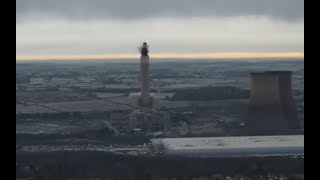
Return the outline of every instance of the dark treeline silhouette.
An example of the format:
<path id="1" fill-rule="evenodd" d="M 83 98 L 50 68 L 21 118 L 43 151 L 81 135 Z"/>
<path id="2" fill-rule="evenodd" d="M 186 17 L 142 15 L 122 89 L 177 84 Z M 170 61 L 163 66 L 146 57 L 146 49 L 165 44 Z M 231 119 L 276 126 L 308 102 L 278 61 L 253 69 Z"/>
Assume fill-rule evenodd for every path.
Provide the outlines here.
<path id="1" fill-rule="evenodd" d="M 62 145 L 67 142 L 77 145 L 88 144 L 101 144 L 108 145 L 112 144 L 127 145 L 127 144 L 134 145 L 138 145 L 150 142 L 150 137 L 146 136 L 139 136 L 137 135 L 133 136 L 129 134 L 126 136 L 114 136 L 110 130 L 106 129 L 101 129 L 99 130 L 92 130 L 84 132 L 71 134 L 16 134 L 16 144 L 19 145 Z"/>
<path id="2" fill-rule="evenodd" d="M 278 174 L 283 174 L 287 175 L 304 173 L 304 164 L 302 158 L 278 157 L 252 158 L 187 158 L 171 157 L 123 156 L 100 152 L 88 152 L 84 151 L 66 152 L 54 152 L 32 153 L 19 152 L 16 154 L 17 164 L 16 173 L 17 177 L 25 177 L 27 173 L 31 175 L 36 179 L 56 179 L 81 178 L 87 179 L 92 178 L 99 177 L 103 179 L 107 177 L 111 178 L 138 179 L 152 179 L 149 177 L 179 177 L 188 178 L 197 176 L 217 174 L 228 175 L 234 176 L 240 174 L 251 177 L 260 174 L 265 175 L 270 172 Z M 26 172 L 26 166 L 28 166 L 28 172 Z"/>
<path id="3" fill-rule="evenodd" d="M 204 101 L 215 100 L 236 99 L 248 99 L 250 95 L 250 91 L 235 87 L 212 87 L 208 86 L 208 87 L 199 88 L 195 89 L 189 89 L 175 90 L 175 94 L 173 96 L 170 100 L 179 101 Z"/>

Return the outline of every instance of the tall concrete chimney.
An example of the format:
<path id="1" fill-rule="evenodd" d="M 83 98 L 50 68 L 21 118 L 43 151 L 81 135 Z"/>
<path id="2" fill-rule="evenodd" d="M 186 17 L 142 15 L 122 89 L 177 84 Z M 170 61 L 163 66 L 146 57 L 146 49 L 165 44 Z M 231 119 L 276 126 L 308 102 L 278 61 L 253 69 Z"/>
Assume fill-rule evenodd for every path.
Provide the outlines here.
<path id="1" fill-rule="evenodd" d="M 291 84 L 291 71 L 269 71 L 261 73 L 251 73 L 251 94 L 249 102 L 249 115 L 247 125 L 250 130 L 258 133 L 269 132 L 284 132 L 281 130 L 297 129 L 300 125 L 297 115 L 296 107 L 293 98 Z"/>
<path id="2" fill-rule="evenodd" d="M 140 56 L 141 61 L 140 66 L 140 75 L 141 91 L 141 95 L 138 103 L 140 107 L 140 111 L 141 111 L 147 114 L 151 112 L 153 103 L 153 100 L 151 96 L 150 97 L 149 78 L 149 62 L 148 47 L 147 43 L 143 43 L 143 44 L 140 49 L 141 57 Z"/>

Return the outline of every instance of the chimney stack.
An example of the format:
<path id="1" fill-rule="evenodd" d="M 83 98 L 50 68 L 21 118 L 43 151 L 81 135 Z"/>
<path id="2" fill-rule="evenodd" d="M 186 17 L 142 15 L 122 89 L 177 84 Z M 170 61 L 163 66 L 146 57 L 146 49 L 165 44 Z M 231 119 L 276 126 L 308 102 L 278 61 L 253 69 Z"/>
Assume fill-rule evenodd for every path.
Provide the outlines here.
<path id="1" fill-rule="evenodd" d="M 141 91 L 141 95 L 138 103 L 140 107 L 140 111 L 144 112 L 144 113 L 148 114 L 151 112 L 153 103 L 152 101 L 153 101 L 152 97 L 150 96 L 149 79 L 149 63 L 148 46 L 146 42 L 144 42 L 142 46 L 140 48 L 141 58 L 140 56 L 141 61 L 140 68 L 140 75 Z"/>

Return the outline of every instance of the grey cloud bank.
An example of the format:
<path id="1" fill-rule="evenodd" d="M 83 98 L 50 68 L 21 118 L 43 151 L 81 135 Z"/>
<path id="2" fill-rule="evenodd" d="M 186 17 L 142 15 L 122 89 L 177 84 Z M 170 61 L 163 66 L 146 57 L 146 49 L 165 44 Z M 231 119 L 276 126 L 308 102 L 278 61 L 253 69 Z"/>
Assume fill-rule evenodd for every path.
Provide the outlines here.
<path id="1" fill-rule="evenodd" d="M 113 18 L 118 19 L 134 19 L 160 17 L 181 17 L 210 16 L 265 16 L 277 19 L 289 21 L 294 20 L 301 20 L 304 16 L 304 0 L 16 0 L 17 20 L 19 22 L 27 19 L 28 15 L 49 16 L 59 17 L 76 20 Z"/>
<path id="2" fill-rule="evenodd" d="M 64 55 L 99 54 L 132 54 L 137 53 L 137 46 L 143 41 L 150 42 L 152 53 L 198 53 L 223 52 L 304 52 L 304 0 L 298 0 L 17 0 L 16 47 L 17 55 Z"/>
<path id="3" fill-rule="evenodd" d="M 61 20 L 52 20 L 34 23 L 26 23 L 18 24 L 16 33 L 17 39 L 16 54 L 44 54 L 92 54 L 137 53 L 137 47 L 142 41 L 146 40 L 152 44 L 151 49 L 152 53 L 195 53 L 218 52 L 232 52 L 236 51 L 247 52 L 270 52 L 303 51 L 304 32 L 303 23 L 299 22 L 290 23 L 280 22 L 275 22 L 266 18 L 249 17 L 227 18 L 220 18 L 210 17 L 208 18 L 174 19 L 157 19 L 141 21 L 131 21 L 126 23 L 108 20 L 104 21 L 72 22 Z"/>

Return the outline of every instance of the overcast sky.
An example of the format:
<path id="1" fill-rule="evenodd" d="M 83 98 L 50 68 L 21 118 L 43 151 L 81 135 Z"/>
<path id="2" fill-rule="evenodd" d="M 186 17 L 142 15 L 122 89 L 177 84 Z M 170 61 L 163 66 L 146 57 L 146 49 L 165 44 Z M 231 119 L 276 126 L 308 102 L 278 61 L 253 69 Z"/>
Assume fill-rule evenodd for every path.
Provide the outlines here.
<path id="1" fill-rule="evenodd" d="M 137 48 L 142 41 L 147 41 L 151 46 L 150 51 L 154 53 L 203 53 L 226 52 L 304 52 L 304 0 L 29 0 L 16 0 L 17 4 L 16 8 L 17 12 L 16 16 L 17 56 L 40 55 L 89 55 L 112 54 L 132 54 L 137 53 Z"/>

